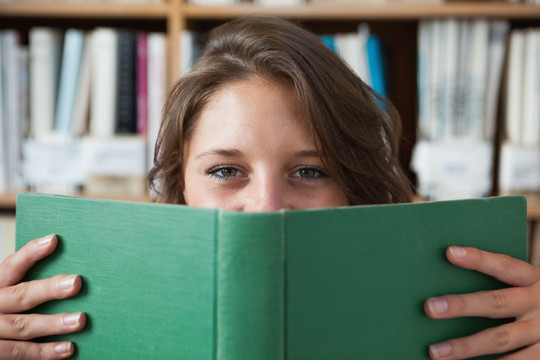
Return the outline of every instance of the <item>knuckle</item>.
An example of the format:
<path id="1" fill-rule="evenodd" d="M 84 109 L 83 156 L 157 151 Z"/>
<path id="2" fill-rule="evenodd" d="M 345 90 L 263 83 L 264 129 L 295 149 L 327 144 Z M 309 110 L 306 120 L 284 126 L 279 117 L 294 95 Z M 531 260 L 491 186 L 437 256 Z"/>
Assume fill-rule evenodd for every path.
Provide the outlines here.
<path id="1" fill-rule="evenodd" d="M 503 328 L 499 328 L 501 329 L 495 329 L 491 332 L 490 337 L 494 345 L 499 348 L 504 347 L 506 347 L 510 342 L 511 338 L 510 334 L 507 329 Z"/>
<path id="2" fill-rule="evenodd" d="M 25 343 L 18 342 L 13 345 L 11 353 L 11 358 L 15 360 L 20 360 L 27 359 L 29 358 L 28 349 L 24 344 Z"/>
<path id="3" fill-rule="evenodd" d="M 14 299 L 17 303 L 22 305 L 26 304 L 27 300 L 28 288 L 28 283 L 20 283 L 14 286 L 13 287 L 13 295 Z"/>
<path id="4" fill-rule="evenodd" d="M 489 296 L 490 302 L 493 307 L 497 309 L 504 308 L 507 304 L 506 297 L 503 291 L 499 290 L 496 290 L 491 292 Z"/>
<path id="5" fill-rule="evenodd" d="M 10 318 L 10 325 L 13 330 L 17 333 L 19 338 L 26 339 L 28 338 L 29 320 L 27 316 L 23 315 L 15 315 Z"/>

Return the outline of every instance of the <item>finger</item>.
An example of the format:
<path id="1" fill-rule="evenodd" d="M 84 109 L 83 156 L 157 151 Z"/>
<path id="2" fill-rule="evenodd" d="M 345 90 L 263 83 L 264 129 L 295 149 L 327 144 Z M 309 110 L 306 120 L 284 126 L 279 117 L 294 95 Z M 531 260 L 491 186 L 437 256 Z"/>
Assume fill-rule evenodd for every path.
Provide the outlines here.
<path id="1" fill-rule="evenodd" d="M 45 315 L 31 314 L 27 315 L 23 314 L 5 315 L 0 315 L 0 338 L 19 340 L 26 340 L 51 335 L 71 333 L 81 330 L 84 326 L 86 321 L 86 317 L 84 313 L 63 313 L 65 314 Z"/>
<path id="2" fill-rule="evenodd" d="M 80 291 L 82 284 L 81 278 L 77 275 L 57 275 L 52 278 L 21 283 L 6 288 L 0 289 L 0 312 L 5 314 L 22 312 L 33 308 L 42 303 L 55 299 L 61 299 L 73 296 Z"/>
<path id="3" fill-rule="evenodd" d="M 527 360 L 536 359 L 540 358 L 540 343 L 537 343 L 533 345 L 525 348 L 521 350 L 503 357 L 499 358 L 499 360 Z"/>
<path id="4" fill-rule="evenodd" d="M 73 355 L 75 348 L 71 342 L 65 342 L 43 343 L 41 344 L 29 342 L 13 341 L 0 341 L 0 359 L 9 359 L 28 360 L 41 359 L 45 360 L 60 359 L 64 359 Z"/>
<path id="5" fill-rule="evenodd" d="M 474 293 L 442 296 L 428 299 L 424 305 L 424 309 L 427 315 L 436 319 L 443 319 L 459 317 L 467 317 L 472 316 L 494 318 L 503 318 L 518 317 L 537 307 L 540 300 L 535 296 L 531 296 L 528 288 L 509 288 L 500 290 L 484 291 Z"/>
<path id="6" fill-rule="evenodd" d="M 500 354 L 535 343 L 540 335 L 540 327 L 537 321 L 530 320 L 510 323 L 495 328 L 491 328 L 467 337 L 453 339 L 442 343 L 430 346 L 429 353 L 432 359 L 448 360 L 463 359 L 484 355 L 493 354 Z"/>
<path id="7" fill-rule="evenodd" d="M 503 254 L 492 253 L 469 247 L 461 247 L 453 246 L 448 248 L 446 254 L 449 261 L 455 265 L 468 269 L 477 271 L 491 276 L 509 285 L 525 287 L 531 285 L 540 279 L 540 270 L 532 265 Z"/>
<path id="8" fill-rule="evenodd" d="M 57 246 L 57 237 L 54 235 L 46 235 L 48 236 L 33 240 L 28 243 L 18 251 L 10 255 L 0 265 L 0 288 L 1 288 L 13 285 L 19 282 L 30 268 L 39 260 L 51 254 Z"/>

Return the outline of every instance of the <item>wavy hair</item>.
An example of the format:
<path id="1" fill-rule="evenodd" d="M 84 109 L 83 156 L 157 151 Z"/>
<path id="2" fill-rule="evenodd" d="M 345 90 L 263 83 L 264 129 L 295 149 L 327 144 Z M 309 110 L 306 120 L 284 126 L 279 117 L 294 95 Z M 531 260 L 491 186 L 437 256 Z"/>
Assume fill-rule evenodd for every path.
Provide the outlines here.
<path id="1" fill-rule="evenodd" d="M 336 54 L 326 47 L 316 35 L 298 25 L 280 18 L 255 16 L 234 20 L 217 27 L 210 32 L 207 44 L 201 56 L 190 73 L 180 79 L 170 92 L 165 104 L 162 123 L 156 145 L 154 165 L 148 176 L 150 187 L 158 192 L 161 202 L 184 204 L 182 179 L 183 159 L 183 146 L 190 138 L 199 114 L 216 91 L 225 85 L 253 77 L 258 77 L 274 81 L 283 81 L 294 89 L 302 117 L 311 129 L 322 157 L 323 164 L 353 205 L 407 202 L 411 200 L 411 185 L 400 167 L 397 157 L 401 122 L 395 108 L 363 82 Z"/>

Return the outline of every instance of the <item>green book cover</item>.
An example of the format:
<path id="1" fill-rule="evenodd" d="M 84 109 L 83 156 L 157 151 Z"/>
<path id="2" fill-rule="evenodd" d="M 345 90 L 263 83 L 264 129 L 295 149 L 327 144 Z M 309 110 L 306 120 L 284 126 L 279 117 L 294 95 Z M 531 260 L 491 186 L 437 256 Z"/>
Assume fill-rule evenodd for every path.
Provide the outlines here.
<path id="1" fill-rule="evenodd" d="M 523 197 L 511 197 L 404 204 L 344 207 L 314 210 L 290 210 L 268 213 L 246 213 L 171 205 L 100 200 L 25 193 L 18 196 L 16 210 L 17 248 L 35 238 L 54 233 L 60 238 L 58 249 L 52 256 L 34 266 L 28 275 L 29 279 L 45 278 L 60 273 L 81 275 L 84 283 L 81 293 L 72 299 L 47 302 L 35 310 L 42 313 L 83 312 L 87 314 L 87 327 L 81 332 L 52 338 L 73 340 L 77 347 L 76 357 L 83 359 L 125 358 L 203 360 L 428 359 L 427 346 L 449 338 L 466 335 L 497 324 L 502 320 L 469 318 L 446 320 L 432 320 L 423 313 L 423 301 L 432 296 L 497 288 L 504 285 L 482 274 L 458 268 L 447 262 L 443 253 L 449 245 L 467 245 L 526 259 L 526 203 Z"/>

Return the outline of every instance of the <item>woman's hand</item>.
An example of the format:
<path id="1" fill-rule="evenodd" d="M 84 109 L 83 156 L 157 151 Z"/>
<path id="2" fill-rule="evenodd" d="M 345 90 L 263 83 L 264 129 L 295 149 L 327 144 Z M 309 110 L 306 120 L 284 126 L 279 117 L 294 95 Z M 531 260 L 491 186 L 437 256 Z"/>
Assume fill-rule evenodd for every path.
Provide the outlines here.
<path id="1" fill-rule="evenodd" d="M 488 354 L 499 354 L 518 349 L 518 351 L 504 357 L 505 360 L 530 359 L 540 359 L 540 269 L 522 261 L 503 255 L 486 252 L 473 248 L 451 247 L 447 250 L 447 258 L 455 265 L 487 274 L 514 287 L 498 290 L 459 295 L 451 295 L 428 299 L 424 306 L 426 314 L 435 319 L 442 319 L 472 316 L 492 318 L 515 318 L 515 321 L 465 337 L 450 340 L 430 347 L 429 352 L 432 359 L 463 359 Z"/>
<path id="2" fill-rule="evenodd" d="M 82 284 L 79 276 L 73 275 L 58 275 L 48 279 L 19 283 L 25 274 L 35 263 L 53 252 L 57 244 L 57 238 L 53 234 L 45 237 L 31 241 L 17 252 L 9 256 L 0 266 L 0 359 L 61 359 L 69 357 L 74 353 L 74 345 L 70 342 L 34 343 L 27 340 L 39 337 L 56 334 L 63 334 L 78 331 L 84 327 L 86 318 L 83 313 L 68 313 L 51 315 L 25 314 L 20 313 L 29 310 L 46 301 L 70 297 L 78 293 Z"/>

